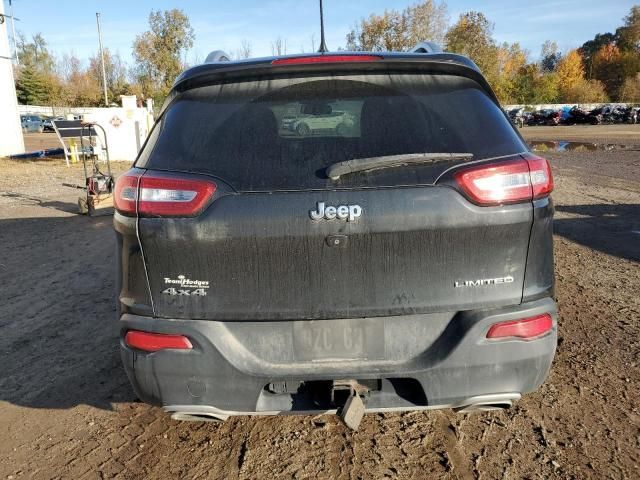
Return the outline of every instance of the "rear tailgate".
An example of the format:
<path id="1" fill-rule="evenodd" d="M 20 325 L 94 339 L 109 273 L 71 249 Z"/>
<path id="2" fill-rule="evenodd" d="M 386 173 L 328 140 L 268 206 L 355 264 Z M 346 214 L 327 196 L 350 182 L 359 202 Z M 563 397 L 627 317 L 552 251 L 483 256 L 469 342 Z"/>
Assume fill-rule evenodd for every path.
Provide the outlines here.
<path id="1" fill-rule="evenodd" d="M 478 84 L 465 77 L 405 74 L 283 79 L 207 86 L 182 93 L 166 111 L 137 165 L 150 171 L 187 172 L 215 182 L 218 189 L 208 208 L 193 218 L 140 218 L 138 228 L 157 317 L 232 320 L 317 319 L 365 317 L 472 309 L 520 303 L 533 212 L 531 203 L 483 207 L 475 205 L 453 187 L 436 182 L 443 173 L 464 161 L 458 160 L 353 173 L 332 181 L 324 174 L 329 164 L 354 158 L 424 152 L 472 153 L 475 160 L 516 155 L 527 149 L 497 106 Z M 298 125 L 309 114 L 319 117 L 331 115 L 333 110 L 350 120 L 330 128 L 290 131 L 291 116 L 299 115 Z"/>
<path id="2" fill-rule="evenodd" d="M 218 199 L 201 216 L 191 219 L 140 219 L 140 229 L 156 312 L 161 316 L 182 318 L 239 319 L 290 319 L 345 318 L 439 311 L 454 311 L 520 302 L 532 212 L 528 204 L 499 207 L 480 207 L 472 205 L 453 189 L 446 187 L 414 188 L 313 193 L 288 193 L 228 195 Z M 328 220 L 312 221 L 308 211 L 315 209 L 318 201 L 330 205 L 360 205 L 363 214 L 355 221 Z M 209 284 L 204 296 L 161 294 L 182 276 L 193 281 L 205 281 Z M 464 282 L 505 277 L 507 283 L 466 286 Z"/>

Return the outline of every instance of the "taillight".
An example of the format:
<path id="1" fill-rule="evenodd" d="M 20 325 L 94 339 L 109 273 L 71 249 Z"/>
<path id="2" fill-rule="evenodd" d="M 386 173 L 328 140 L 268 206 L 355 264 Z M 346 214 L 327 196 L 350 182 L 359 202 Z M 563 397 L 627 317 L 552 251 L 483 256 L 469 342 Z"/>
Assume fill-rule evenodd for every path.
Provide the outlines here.
<path id="1" fill-rule="evenodd" d="M 527 155 L 525 157 L 529 165 L 532 187 L 532 194 L 534 199 L 544 197 L 552 192 L 554 184 L 550 166 L 547 160 L 533 155 Z"/>
<path id="2" fill-rule="evenodd" d="M 480 165 L 456 173 L 455 178 L 457 182 L 472 201 L 481 205 L 492 205 L 517 202 L 524 200 L 531 199 L 531 187 L 528 164 L 524 159 L 496 164 Z"/>
<path id="3" fill-rule="evenodd" d="M 166 173 L 148 171 L 142 174 L 138 173 L 121 176 L 116 183 L 114 203 L 117 210 L 125 214 L 136 214 L 136 201 L 138 201 L 137 210 L 138 215 L 143 217 L 170 216 L 176 217 L 193 216 L 201 212 L 211 199 L 217 188 L 216 184 L 210 180 L 191 177 L 182 177 Z"/>
<path id="4" fill-rule="evenodd" d="M 456 172 L 454 176 L 457 183 L 472 201 L 480 205 L 496 205 L 528 201 L 548 195 L 553 189 L 553 181 L 550 168 L 547 160 L 531 155 L 527 155 L 522 159 L 505 161 L 500 163 L 492 163 L 475 166 Z"/>
<path id="5" fill-rule="evenodd" d="M 142 171 L 132 170 L 118 177 L 115 184 L 113 201 L 115 209 L 121 213 L 127 215 L 135 215 L 136 211 L 136 206 L 138 186 L 139 179 L 142 173 Z"/>
<path id="6" fill-rule="evenodd" d="M 316 55 L 314 56 L 308 56 L 287 58 L 277 59 L 272 61 L 272 65 L 310 64 L 329 63 L 354 62 L 369 62 L 381 60 L 384 58 L 376 55 Z"/>
<path id="7" fill-rule="evenodd" d="M 125 343 L 130 347 L 140 350 L 151 352 L 155 352 L 160 350 L 169 349 L 189 350 L 193 348 L 192 344 L 188 338 L 182 335 L 162 334 L 133 330 L 129 330 L 125 336 Z"/>
<path id="8" fill-rule="evenodd" d="M 493 324 L 488 331 L 486 338 L 491 339 L 504 339 L 509 338 L 522 339 L 526 340 L 536 338 L 547 333 L 553 329 L 553 321 L 549 313 L 519 320 L 501 322 Z"/>
<path id="9" fill-rule="evenodd" d="M 201 212 L 216 191 L 216 184 L 210 180 L 190 178 L 182 178 L 156 173 L 151 174 L 147 172 L 140 179 L 138 212 L 140 216 L 193 216 Z"/>

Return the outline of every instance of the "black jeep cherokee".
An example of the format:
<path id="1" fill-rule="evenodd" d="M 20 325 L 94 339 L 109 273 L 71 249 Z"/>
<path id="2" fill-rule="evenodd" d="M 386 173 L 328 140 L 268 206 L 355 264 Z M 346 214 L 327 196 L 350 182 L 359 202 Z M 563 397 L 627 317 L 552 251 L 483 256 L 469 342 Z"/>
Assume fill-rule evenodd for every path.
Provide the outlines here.
<path id="1" fill-rule="evenodd" d="M 230 415 L 340 410 L 347 396 L 362 398 L 368 412 L 452 407 L 464 409 L 504 407 L 544 382 L 556 348 L 557 315 L 553 295 L 551 171 L 546 160 L 533 155 L 502 111 L 491 89 L 473 62 L 458 55 L 397 53 L 372 54 L 338 53 L 211 63 L 188 69 L 178 79 L 134 167 L 118 179 L 115 194 L 119 281 L 119 314 L 122 362 L 139 398 L 161 406 L 177 418 L 225 418 Z M 286 128 L 293 122 L 310 128 Z"/>

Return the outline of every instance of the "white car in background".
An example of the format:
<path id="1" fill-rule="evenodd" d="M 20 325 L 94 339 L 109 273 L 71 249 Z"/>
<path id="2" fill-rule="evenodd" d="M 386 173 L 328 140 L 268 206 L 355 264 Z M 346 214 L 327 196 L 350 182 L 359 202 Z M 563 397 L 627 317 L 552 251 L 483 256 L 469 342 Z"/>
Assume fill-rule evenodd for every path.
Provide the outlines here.
<path id="1" fill-rule="evenodd" d="M 319 113 L 304 113 L 294 121 L 288 123 L 289 129 L 301 136 L 309 136 L 317 132 L 327 133 L 329 131 L 335 131 L 336 135 L 346 136 L 350 133 L 355 123 L 352 115 L 343 111 L 332 111 L 329 105 Z"/>

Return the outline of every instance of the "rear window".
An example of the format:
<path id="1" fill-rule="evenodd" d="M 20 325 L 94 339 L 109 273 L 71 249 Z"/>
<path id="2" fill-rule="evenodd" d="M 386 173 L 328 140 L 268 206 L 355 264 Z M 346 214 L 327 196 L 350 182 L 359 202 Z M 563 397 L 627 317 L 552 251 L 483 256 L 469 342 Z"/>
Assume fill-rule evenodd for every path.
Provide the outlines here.
<path id="1" fill-rule="evenodd" d="M 389 168 L 345 175 L 334 181 L 328 178 L 325 171 L 330 164 L 351 159 L 415 153 L 472 153 L 475 160 L 515 154 L 527 149 L 501 111 L 477 83 L 464 77 L 445 75 L 369 75 L 272 79 L 213 85 L 190 90 L 177 97 L 158 122 L 137 163 L 139 167 L 200 173 L 216 176 L 240 191 L 327 189 L 429 184 L 451 163 Z"/>

